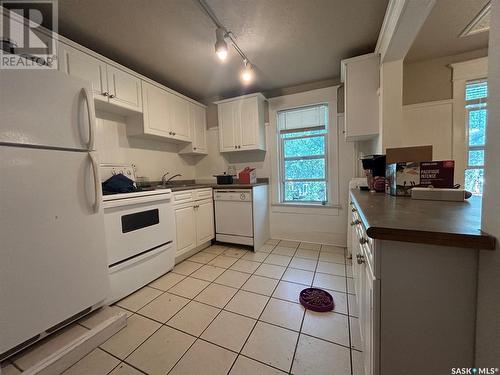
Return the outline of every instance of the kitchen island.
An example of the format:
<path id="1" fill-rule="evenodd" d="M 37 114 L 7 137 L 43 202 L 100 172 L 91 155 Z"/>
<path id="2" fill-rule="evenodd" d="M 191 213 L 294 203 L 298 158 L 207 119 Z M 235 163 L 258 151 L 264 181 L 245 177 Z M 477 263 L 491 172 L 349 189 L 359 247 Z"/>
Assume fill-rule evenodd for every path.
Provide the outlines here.
<path id="1" fill-rule="evenodd" d="M 365 374 L 408 375 L 427 373 L 432 374 L 448 374 L 455 367 L 474 367 L 474 347 L 478 258 L 479 250 L 494 250 L 495 239 L 480 231 L 480 200 L 475 198 L 467 202 L 444 202 L 413 200 L 403 197 L 392 197 L 384 194 L 359 191 L 354 189 L 350 193 L 350 247 L 356 296 L 360 313 L 359 319 L 364 359 Z"/>

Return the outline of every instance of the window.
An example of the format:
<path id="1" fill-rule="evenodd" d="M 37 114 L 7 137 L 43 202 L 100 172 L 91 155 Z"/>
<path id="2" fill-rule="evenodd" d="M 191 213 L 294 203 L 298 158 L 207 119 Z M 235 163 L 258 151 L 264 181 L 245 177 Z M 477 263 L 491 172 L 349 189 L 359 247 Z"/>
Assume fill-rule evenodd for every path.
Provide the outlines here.
<path id="1" fill-rule="evenodd" d="M 479 81 L 475 81 L 467 82 L 465 92 L 466 114 L 466 121 L 468 138 L 467 149 L 467 167 L 465 173 L 465 189 L 476 195 L 482 195 L 483 190 L 484 172 L 484 156 L 486 135 L 487 117 L 487 82 L 483 80 Z"/>
<path id="2" fill-rule="evenodd" d="M 280 200 L 284 203 L 309 203 L 326 204 L 328 199 L 328 107 L 325 103 L 318 105 L 291 109 L 278 112 L 278 128 L 280 163 Z"/>

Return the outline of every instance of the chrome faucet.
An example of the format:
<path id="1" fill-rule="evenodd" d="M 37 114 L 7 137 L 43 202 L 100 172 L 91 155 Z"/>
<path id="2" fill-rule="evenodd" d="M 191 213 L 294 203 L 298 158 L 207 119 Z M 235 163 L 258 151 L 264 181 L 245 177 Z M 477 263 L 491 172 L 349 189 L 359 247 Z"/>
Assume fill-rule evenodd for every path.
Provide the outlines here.
<path id="1" fill-rule="evenodd" d="M 162 176 L 162 185 L 165 186 L 173 179 L 176 177 L 179 177 L 183 175 L 181 174 L 176 174 L 167 179 L 166 176 L 170 173 L 168 172 Z"/>

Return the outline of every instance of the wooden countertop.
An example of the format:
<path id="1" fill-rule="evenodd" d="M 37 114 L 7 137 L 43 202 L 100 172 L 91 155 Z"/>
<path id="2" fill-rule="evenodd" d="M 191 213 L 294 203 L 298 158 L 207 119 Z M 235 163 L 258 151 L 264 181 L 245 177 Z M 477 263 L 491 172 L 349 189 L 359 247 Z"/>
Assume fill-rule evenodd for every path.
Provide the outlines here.
<path id="1" fill-rule="evenodd" d="M 395 197 L 380 193 L 374 193 L 352 189 L 350 194 L 369 237 L 376 239 L 429 244 L 457 247 L 490 250 L 495 249 L 495 238 L 484 233 L 480 230 L 481 224 L 481 200 L 477 197 L 473 197 L 464 202 L 413 200 L 407 197 Z"/>

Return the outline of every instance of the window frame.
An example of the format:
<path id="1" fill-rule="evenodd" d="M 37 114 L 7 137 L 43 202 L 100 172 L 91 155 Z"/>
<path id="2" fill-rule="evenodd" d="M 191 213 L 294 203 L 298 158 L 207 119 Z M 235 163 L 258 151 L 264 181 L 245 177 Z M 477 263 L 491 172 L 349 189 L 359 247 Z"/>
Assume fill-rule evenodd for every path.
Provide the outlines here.
<path id="1" fill-rule="evenodd" d="M 309 105 L 293 107 L 279 110 L 276 113 L 277 132 L 278 142 L 278 154 L 279 160 L 278 164 L 279 174 L 279 201 L 281 204 L 312 205 L 324 206 L 328 205 L 330 198 L 330 190 L 329 157 L 329 137 L 330 109 L 328 103 L 318 103 Z M 309 108 L 319 107 L 324 105 L 327 110 L 326 123 L 324 126 L 320 125 L 312 127 L 308 127 L 285 130 L 279 130 L 279 114 L 285 112 Z M 324 169 L 324 178 L 318 179 L 314 178 L 296 179 L 286 179 L 285 174 L 285 161 L 292 160 L 317 160 L 324 159 L 325 166 Z M 307 200 L 285 200 L 285 184 L 288 182 L 325 182 L 325 200 L 321 201 Z M 324 155 L 315 155 L 296 157 L 285 157 L 284 150 L 284 144 L 286 140 L 295 139 L 301 139 L 314 138 L 317 137 L 323 137 L 324 141 Z M 324 133 L 306 135 L 288 138 L 281 137 L 285 133 L 292 134 L 306 131 L 323 130 L 324 128 Z"/>
<path id="2" fill-rule="evenodd" d="M 478 109 L 476 105 L 484 104 L 484 107 L 478 108 L 486 110 L 486 116 L 485 134 L 486 132 L 486 128 L 488 125 L 488 94 L 485 98 L 473 99 L 466 100 L 467 90 L 467 85 L 472 84 L 484 82 L 488 85 L 487 79 L 476 79 L 474 80 L 469 80 L 465 82 L 464 100 L 465 106 L 465 125 L 466 131 L 465 130 L 466 138 L 466 165 L 464 173 L 464 189 L 466 182 L 466 172 L 469 170 L 483 170 L 483 177 L 484 175 L 484 159 L 482 165 L 470 165 L 470 151 L 481 151 L 485 152 L 486 144 L 486 139 L 483 145 L 470 145 L 470 131 L 469 116 L 470 112 Z"/>

